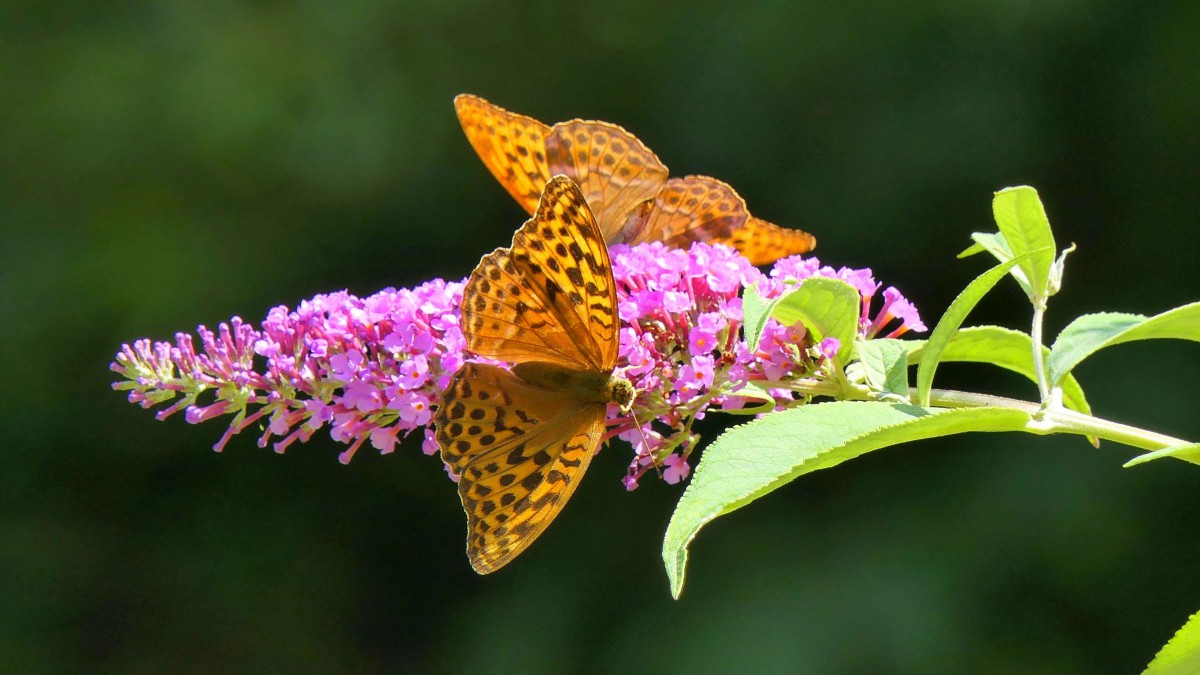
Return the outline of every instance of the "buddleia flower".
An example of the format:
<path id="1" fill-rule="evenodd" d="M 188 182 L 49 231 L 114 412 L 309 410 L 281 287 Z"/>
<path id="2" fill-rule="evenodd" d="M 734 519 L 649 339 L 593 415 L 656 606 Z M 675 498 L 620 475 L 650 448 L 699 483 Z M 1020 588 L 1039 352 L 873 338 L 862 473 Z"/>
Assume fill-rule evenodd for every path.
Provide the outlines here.
<path id="1" fill-rule="evenodd" d="M 222 420 L 227 426 L 213 448 L 221 452 L 235 434 L 258 429 L 258 445 L 280 453 L 322 431 L 346 446 L 338 459 L 346 464 L 366 443 L 385 455 L 410 434 L 419 434 L 423 452 L 433 456 L 439 450 L 431 428 L 432 412 L 451 376 L 466 360 L 482 360 L 464 351 L 460 306 L 464 282 L 436 279 L 410 289 L 386 289 L 362 299 L 345 291 L 318 295 L 291 308 L 276 306 L 258 326 L 236 317 L 212 330 L 200 325 L 193 334 L 178 332 L 173 341 L 138 340 L 122 346 L 110 368 L 122 377 L 113 386 L 163 420 L 181 411 L 190 424 Z M 649 471 L 674 484 L 690 475 L 690 454 L 702 443 L 692 424 L 709 414 L 763 403 L 743 393 L 748 384 L 763 383 L 777 410 L 806 403 L 811 397 L 794 384 L 822 380 L 840 346 L 834 338 L 815 343 L 802 324 L 783 325 L 769 318 L 757 345 L 748 345 L 743 335 L 742 294 L 753 285 L 764 298 L 775 298 L 809 276 L 841 279 L 857 289 L 861 303 L 859 335 L 892 337 L 925 329 L 916 310 L 894 287 L 884 290 L 879 308 L 872 307 L 880 287 L 869 271 L 822 266 L 816 258 L 784 257 L 765 274 L 728 246 L 694 243 L 687 251 L 650 243 L 610 248 L 621 322 L 617 374 L 632 381 L 638 393 L 629 412 L 609 406 L 606 439 L 621 438 L 632 445 L 633 455 L 623 483 L 631 491 Z"/>

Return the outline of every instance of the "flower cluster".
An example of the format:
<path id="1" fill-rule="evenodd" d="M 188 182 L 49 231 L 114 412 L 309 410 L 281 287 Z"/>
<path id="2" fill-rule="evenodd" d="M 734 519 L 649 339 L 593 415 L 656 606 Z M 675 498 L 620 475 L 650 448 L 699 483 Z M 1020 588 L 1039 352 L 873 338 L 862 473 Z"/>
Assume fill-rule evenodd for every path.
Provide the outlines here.
<path id="1" fill-rule="evenodd" d="M 339 460 L 347 463 L 365 442 L 388 454 L 402 437 L 421 429 L 425 454 L 436 453 L 430 411 L 452 375 L 468 357 L 459 323 L 463 283 L 435 280 L 412 289 L 387 289 L 363 299 L 345 292 L 316 296 L 293 309 L 275 307 L 258 329 L 236 317 L 215 331 L 199 326 L 199 351 L 191 335 L 179 332 L 173 343 L 141 340 L 123 346 L 111 368 L 125 378 L 112 386 L 129 392 L 129 400 L 147 408 L 170 403 L 156 414 L 162 420 L 183 409 L 190 424 L 232 415 L 228 428 L 214 448 L 220 451 L 233 435 L 265 420 L 259 444 L 280 452 L 327 426 L 333 439 L 348 445 Z M 803 325 L 783 326 L 769 319 L 758 345 L 748 346 L 742 336 L 742 290 L 754 285 L 765 298 L 777 297 L 795 282 L 818 275 L 848 281 L 861 295 L 860 335 L 894 337 L 910 330 L 925 330 L 914 307 L 892 287 L 883 291 L 883 306 L 872 313 L 872 301 L 879 289 L 869 270 L 823 268 L 815 258 L 783 258 L 765 275 L 729 247 L 696 243 L 687 251 L 654 243 L 611 248 L 621 324 L 617 373 L 631 380 L 639 392 L 629 413 L 610 406 L 607 438 L 619 437 L 632 443 L 635 455 L 623 483 L 631 491 L 648 469 L 658 467 L 664 480 L 675 483 L 689 476 L 688 456 L 699 440 L 691 425 L 712 409 L 736 410 L 761 397 L 742 388 L 758 382 L 776 408 L 799 404 L 809 397 L 797 383 L 823 378 L 839 346 L 834 339 L 814 344 Z"/>
<path id="2" fill-rule="evenodd" d="M 423 428 L 425 454 L 434 454 L 438 447 L 429 426 L 432 408 L 453 372 L 464 362 L 464 339 L 458 323 L 463 283 L 436 280 L 411 289 L 386 289 L 363 299 L 345 292 L 315 296 L 292 311 L 282 305 L 271 310 L 259 330 L 236 317 L 213 332 L 201 325 L 197 330 L 202 351 L 197 352 L 191 335 L 178 332 L 174 343 L 141 340 L 123 346 L 111 368 L 127 378 L 113 387 L 129 391 L 129 400 L 148 408 L 179 396 L 179 400 L 156 414 L 162 420 L 185 408 L 187 422 L 195 423 L 230 414 L 235 417 L 214 449 L 220 452 L 232 436 L 265 417 L 268 421 L 258 444 L 264 448 L 275 436 L 274 449 L 282 454 L 293 442 L 306 440 L 328 423 L 331 437 L 350 446 L 338 458 L 346 464 L 366 440 L 383 453 L 391 453 L 400 437 Z M 202 393 L 215 391 L 215 402 L 199 404 Z"/>
<path id="3" fill-rule="evenodd" d="M 639 394 L 630 415 L 609 417 L 610 432 L 633 444 L 636 453 L 623 482 L 630 491 L 650 468 L 662 465 L 662 478 L 672 484 L 689 476 L 688 456 L 699 440 L 690 427 L 712 407 L 727 410 L 743 407 L 749 399 L 737 393 L 746 383 L 756 382 L 785 384 L 816 376 L 839 349 L 836 338 L 811 345 L 803 324 L 785 326 L 768 319 L 758 346 L 748 345 L 742 337 L 742 291 L 754 285 L 764 298 L 777 298 L 797 282 L 814 276 L 842 279 L 858 290 L 861 300 L 860 335 L 872 338 L 896 319 L 901 320 L 886 337 L 894 337 L 910 330 L 925 330 L 914 307 L 893 288 L 886 289 L 884 307 L 871 318 L 871 302 L 879 287 L 868 270 L 838 269 L 822 266 L 816 258 L 789 257 L 778 261 L 766 276 L 731 248 L 697 243 L 688 250 L 671 249 L 660 243 L 611 247 L 621 323 L 619 372 L 632 381 Z M 779 408 L 806 398 L 786 385 L 767 388 Z"/>

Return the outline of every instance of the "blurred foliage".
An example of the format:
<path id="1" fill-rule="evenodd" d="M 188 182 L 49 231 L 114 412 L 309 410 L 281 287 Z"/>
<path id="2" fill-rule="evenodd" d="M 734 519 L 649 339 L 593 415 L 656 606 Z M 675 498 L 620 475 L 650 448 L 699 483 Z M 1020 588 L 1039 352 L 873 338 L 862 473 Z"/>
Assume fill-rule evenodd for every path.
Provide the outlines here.
<path id="1" fill-rule="evenodd" d="M 24 672 L 621 672 L 917 672 L 1130 673 L 1143 666 L 1196 606 L 1200 474 L 1176 461 L 1123 471 L 1126 449 L 1059 438 L 976 436 L 915 444 L 810 476 L 708 529 L 694 546 L 687 594 L 670 602 L 658 552 L 677 488 L 658 484 L 623 493 L 624 446 L 607 449 L 552 532 L 515 564 L 489 579 L 474 576 L 463 554 L 463 513 L 440 466 L 411 443 L 387 458 L 365 451 L 347 468 L 335 463 L 337 445 L 323 437 L 279 457 L 240 437 L 221 456 L 208 451 L 221 429 L 157 421 L 110 390 L 107 366 L 120 343 L 241 316 L 257 321 L 272 306 L 343 287 L 358 293 L 468 273 L 480 255 L 505 242 L 524 217 L 477 160 L 458 130 L 450 98 L 466 90 L 548 122 L 579 116 L 616 121 L 642 137 L 676 173 L 711 173 L 735 185 L 758 215 L 815 232 L 823 261 L 872 268 L 935 318 L 980 265 L 953 259 L 972 230 L 989 229 L 991 191 L 1020 182 L 1038 186 L 1060 239 L 1080 245 L 1049 317 L 1051 334 L 1084 310 L 1156 312 L 1200 297 L 1200 161 L 1200 4 L 1115 2 L 739 3 L 220 2 L 43 3 L 11 1 L 0 18 L 0 346 L 7 357 L 0 412 L 8 459 L 0 476 L 0 669 Z M 1200 358 L 1190 344 L 1121 346 L 1078 371 L 1097 413 L 1194 440 Z M 980 367 L 943 368 L 938 384 L 1032 397 L 1030 384 Z M 981 305 L 972 321 L 1027 327 L 1027 306 L 1015 286 Z"/>

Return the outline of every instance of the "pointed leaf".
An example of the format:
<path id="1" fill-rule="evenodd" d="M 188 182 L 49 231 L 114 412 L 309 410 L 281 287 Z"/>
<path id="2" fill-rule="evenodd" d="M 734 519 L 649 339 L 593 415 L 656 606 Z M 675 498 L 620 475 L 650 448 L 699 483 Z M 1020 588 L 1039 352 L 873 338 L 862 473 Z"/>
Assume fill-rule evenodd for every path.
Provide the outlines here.
<path id="1" fill-rule="evenodd" d="M 1052 386 L 1056 384 L 1092 353 L 1106 347 L 1137 340 L 1160 338 L 1169 338 L 1200 341 L 1200 302 L 1176 308 L 1152 317 L 1135 314 L 1113 313 L 1101 313 L 1081 316 L 1064 328 L 1053 344 L 1047 364 L 1048 375 Z"/>
<path id="2" fill-rule="evenodd" d="M 1032 418 L 1019 410 L 999 408 L 940 409 L 893 403 L 844 401 L 809 405 L 768 415 L 725 432 L 704 450 L 701 460 L 672 517 L 664 539 L 663 557 L 674 598 L 678 598 L 683 586 L 688 546 L 701 527 L 715 518 L 735 510 L 805 474 L 837 464 L 876 449 L 915 440 L 971 431 L 1013 431 L 1023 429 Z"/>
<path id="3" fill-rule="evenodd" d="M 747 345 L 752 352 L 757 350 L 771 307 L 771 303 L 762 297 L 758 291 L 757 286 L 748 286 L 743 293 L 743 332 Z"/>
<path id="4" fill-rule="evenodd" d="M 1018 264 L 1029 284 L 1028 295 L 1038 305 L 1047 297 L 1051 268 L 1054 263 L 1056 248 L 1052 232 L 1041 201 L 1035 189 L 1026 185 L 1004 189 L 994 194 L 993 213 L 997 225 L 1013 255 L 1019 257 L 1029 253 L 1033 254 Z"/>
<path id="5" fill-rule="evenodd" d="M 1048 293 L 1052 296 L 1058 293 L 1061 289 L 1063 280 L 1065 273 L 1065 262 L 1067 257 L 1077 249 L 1073 242 L 1068 248 L 1064 249 L 1052 265 L 1048 285 Z"/>
<path id="6" fill-rule="evenodd" d="M 1165 457 L 1172 457 L 1196 464 L 1200 464 L 1200 444 L 1187 444 L 1171 447 L 1140 455 L 1126 462 L 1123 466 L 1127 468 Z"/>
<path id="7" fill-rule="evenodd" d="M 986 251 L 995 257 L 998 262 L 1005 262 L 1015 257 L 1001 233 L 971 233 L 971 239 L 976 242 L 956 256 L 961 259 Z"/>
<path id="8" fill-rule="evenodd" d="M 959 253 L 956 257 L 961 259 L 979 254 L 988 250 L 978 241 Z M 986 236 L 981 233 L 975 233 L 971 236 Z"/>
<path id="9" fill-rule="evenodd" d="M 846 282 L 835 279 L 813 277 L 803 281 L 792 291 L 776 300 L 770 311 L 771 316 L 784 325 L 791 325 L 800 321 L 812 335 L 816 344 L 828 337 L 836 338 L 841 342 L 836 361 L 840 364 L 845 363 L 853 349 L 857 332 L 860 304 L 860 297 L 857 290 Z"/>
<path id="10" fill-rule="evenodd" d="M 907 351 L 904 341 L 892 339 L 876 339 L 860 342 L 857 346 L 857 354 L 865 369 L 867 381 L 874 391 L 894 394 L 901 397 L 907 401 L 909 397 Z"/>
<path id="11" fill-rule="evenodd" d="M 1190 617 L 1188 621 L 1159 652 L 1142 675 L 1194 675 L 1200 672 L 1200 611 Z"/>
<path id="12" fill-rule="evenodd" d="M 930 335 L 919 363 L 917 378 L 917 403 L 921 405 L 929 405 L 929 394 L 938 363 L 946 346 L 979 301 L 1014 267 L 1030 256 L 1032 252 L 999 264 L 974 279 L 952 302 Z"/>

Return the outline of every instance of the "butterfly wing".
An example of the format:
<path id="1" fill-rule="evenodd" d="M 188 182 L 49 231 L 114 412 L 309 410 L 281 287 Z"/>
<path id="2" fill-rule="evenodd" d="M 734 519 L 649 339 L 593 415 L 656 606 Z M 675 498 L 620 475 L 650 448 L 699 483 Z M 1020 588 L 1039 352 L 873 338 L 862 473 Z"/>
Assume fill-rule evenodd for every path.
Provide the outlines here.
<path id="1" fill-rule="evenodd" d="M 488 169 L 527 212 L 532 214 L 536 209 L 542 190 L 552 176 L 546 158 L 546 138 L 551 128 L 532 118 L 511 112 L 474 95 L 460 94 L 454 100 L 457 116 L 468 140 Z"/>
<path id="2" fill-rule="evenodd" d="M 645 211 L 644 219 L 639 223 L 629 220 L 624 239 L 631 243 L 661 241 L 672 247 L 685 247 L 693 241 L 706 241 L 729 238 L 750 216 L 741 197 L 727 184 L 716 179 L 703 176 L 688 176 L 668 180 L 653 200 L 651 207 Z"/>
<path id="3" fill-rule="evenodd" d="M 627 215 L 645 201 L 653 198 L 661 189 L 668 176 L 668 170 L 651 150 L 632 134 L 619 126 L 605 122 L 576 120 L 554 124 L 545 143 L 550 173 L 566 175 L 579 185 L 605 236 L 605 241 L 616 241 L 624 227 Z"/>
<path id="4" fill-rule="evenodd" d="M 511 249 L 498 249 L 482 259 L 464 289 L 462 307 L 463 327 L 468 349 L 478 355 L 510 362 L 543 361 L 571 368 L 609 373 L 616 363 L 618 345 L 617 332 L 616 292 L 606 245 L 581 191 L 570 179 L 559 175 L 547 184 L 535 213 L 515 234 Z"/>
<path id="5" fill-rule="evenodd" d="M 668 171 L 656 155 L 635 136 L 619 126 L 601 121 L 573 120 L 550 127 L 530 117 L 511 112 L 475 95 L 461 94 L 455 98 L 456 113 L 469 141 L 490 171 L 528 213 L 535 213 L 542 190 L 552 175 L 566 175 L 578 183 L 608 243 L 662 241 L 677 247 L 696 241 L 718 241 L 734 246 L 757 265 L 769 264 L 782 257 L 808 252 L 816 246 L 815 237 L 803 231 L 784 228 L 749 215 L 743 202 L 730 186 L 718 180 L 695 175 L 667 181 Z M 693 195 L 699 199 L 692 207 L 686 205 Z"/>
<path id="6" fill-rule="evenodd" d="M 553 521 L 573 493 L 601 439 L 605 415 L 605 404 L 586 401 L 571 390 L 551 390 L 532 385 L 500 367 L 468 362 L 454 375 L 434 419 L 444 462 L 459 476 L 459 494 L 468 518 L 467 552 L 474 569 L 482 575 L 501 568 L 528 547 Z"/>
<path id="7" fill-rule="evenodd" d="M 750 217 L 743 226 L 734 231 L 731 237 L 719 241 L 737 249 L 756 266 L 770 264 L 783 257 L 805 253 L 814 249 L 816 245 L 816 237 L 802 230 L 782 227 L 755 217 Z"/>

